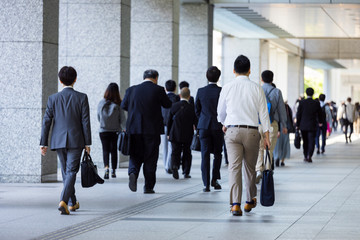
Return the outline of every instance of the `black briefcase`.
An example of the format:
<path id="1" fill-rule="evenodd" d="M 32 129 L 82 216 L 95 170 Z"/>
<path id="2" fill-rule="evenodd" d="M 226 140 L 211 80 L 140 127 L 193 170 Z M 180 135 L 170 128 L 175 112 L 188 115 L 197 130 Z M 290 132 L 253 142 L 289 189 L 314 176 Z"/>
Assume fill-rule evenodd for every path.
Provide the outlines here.
<path id="1" fill-rule="evenodd" d="M 299 129 L 296 129 L 295 134 L 294 144 L 295 148 L 300 149 L 301 145 L 301 135 Z"/>
<path id="2" fill-rule="evenodd" d="M 117 146 L 118 144 L 118 149 L 122 154 L 126 156 L 130 155 L 130 134 L 129 134 L 125 131 L 123 131 L 119 133 L 118 137 Z"/>
<path id="3" fill-rule="evenodd" d="M 268 149 L 266 149 L 265 162 L 264 160 L 265 168 L 266 170 L 263 171 L 260 195 L 260 202 L 262 206 L 271 206 L 274 204 L 275 200 L 274 182 L 273 179 L 273 172 L 271 168 L 270 169 L 266 169 L 267 165 L 267 161 L 270 161 L 270 154 Z"/>
<path id="4" fill-rule="evenodd" d="M 201 147 L 199 135 L 198 129 L 195 134 L 193 136 L 191 146 L 191 150 L 197 151 L 201 151 Z"/>
<path id="5" fill-rule="evenodd" d="M 93 186 L 98 183 L 101 184 L 105 183 L 104 182 L 104 181 L 98 174 L 97 167 L 93 162 L 90 155 L 85 151 L 81 162 L 81 184 L 83 188 L 88 188 Z"/>

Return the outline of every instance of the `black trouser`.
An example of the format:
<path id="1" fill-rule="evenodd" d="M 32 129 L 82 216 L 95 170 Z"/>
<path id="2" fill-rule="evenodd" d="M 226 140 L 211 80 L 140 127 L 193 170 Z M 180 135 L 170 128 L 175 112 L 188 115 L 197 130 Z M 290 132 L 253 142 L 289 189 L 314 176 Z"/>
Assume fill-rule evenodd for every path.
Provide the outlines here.
<path id="1" fill-rule="evenodd" d="M 171 142 L 172 147 L 171 160 L 171 169 L 179 169 L 180 165 L 180 160 L 182 163 L 182 168 L 183 174 L 187 175 L 190 174 L 191 167 L 192 161 L 192 157 L 191 150 L 190 145 L 191 147 L 191 142 L 187 143 L 181 143 Z"/>
<path id="2" fill-rule="evenodd" d="M 315 147 L 315 143 L 316 131 L 307 131 L 301 130 L 301 132 L 303 140 L 303 153 L 305 158 L 310 159 L 313 155 Z"/>
<path id="3" fill-rule="evenodd" d="M 351 136 L 353 132 L 353 122 L 349 122 L 345 124 L 344 125 L 344 129 L 345 127 L 344 131 L 346 139 L 346 143 L 347 142 L 347 138 L 351 138 Z M 348 136 L 348 127 L 350 127 L 350 133 Z"/>
<path id="4" fill-rule="evenodd" d="M 202 160 L 201 165 L 202 177 L 203 183 L 205 187 L 210 187 L 210 153 L 214 154 L 213 168 L 212 173 L 212 181 L 216 181 L 217 179 L 221 179 L 220 172 L 221 163 L 222 157 L 222 148 L 224 140 L 224 135 L 222 130 L 214 130 L 200 129 L 199 134 L 201 145 L 201 150 Z"/>
<path id="5" fill-rule="evenodd" d="M 118 158 L 117 147 L 117 140 L 118 136 L 116 132 L 101 132 L 100 135 L 99 133 L 102 144 L 103 156 L 104 167 L 109 166 L 109 156 L 111 153 L 111 163 L 112 169 L 116 169 L 117 167 Z"/>
<path id="6" fill-rule="evenodd" d="M 327 127 L 326 123 L 324 124 L 320 127 L 318 127 L 316 133 L 316 137 L 315 141 L 316 147 L 319 151 L 320 148 L 320 135 L 322 139 L 321 150 L 321 151 L 325 151 L 326 139 Z"/>
<path id="7" fill-rule="evenodd" d="M 134 173 L 138 177 L 142 163 L 143 165 L 143 172 L 145 179 L 145 189 L 153 189 L 155 185 L 156 181 L 156 174 L 157 164 L 159 153 L 160 135 L 151 135 L 135 134 L 130 136 L 130 140 L 131 150 L 129 163 L 128 174 Z"/>

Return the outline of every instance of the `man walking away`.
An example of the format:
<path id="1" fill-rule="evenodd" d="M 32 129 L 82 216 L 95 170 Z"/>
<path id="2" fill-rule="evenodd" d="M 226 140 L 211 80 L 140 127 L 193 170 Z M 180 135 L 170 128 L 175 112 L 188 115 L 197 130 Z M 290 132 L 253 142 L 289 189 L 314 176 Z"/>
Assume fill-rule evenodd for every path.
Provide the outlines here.
<path id="1" fill-rule="evenodd" d="M 171 166 L 171 157 L 172 149 L 171 144 L 168 140 L 168 128 L 167 123 L 169 119 L 170 108 L 166 108 L 162 107 L 162 114 L 164 121 L 164 133 L 162 136 L 163 149 L 163 153 L 164 167 L 166 172 L 170 174 L 172 173 Z M 176 86 L 176 82 L 173 80 L 167 80 L 165 84 L 165 88 L 167 95 L 173 104 L 174 103 L 180 101 L 180 97 L 179 96 L 175 94 Z"/>
<path id="2" fill-rule="evenodd" d="M 169 141 L 171 141 L 172 146 L 171 163 L 171 167 L 174 179 L 179 179 L 178 170 L 180 166 L 180 161 L 182 164 L 182 169 L 184 178 L 191 178 L 190 174 L 192 159 L 191 148 L 190 148 L 194 131 L 196 127 L 196 119 L 194 107 L 189 103 L 190 95 L 190 91 L 187 87 L 183 87 L 180 93 L 181 101 L 173 104 L 170 111 L 168 123 L 168 127 Z"/>
<path id="3" fill-rule="evenodd" d="M 317 154 L 320 154 L 320 135 L 322 139 L 321 150 L 322 155 L 325 151 L 326 141 L 327 125 L 328 127 L 328 123 L 330 127 L 332 123 L 332 116 L 331 111 L 329 106 L 325 104 L 325 100 L 326 96 L 324 94 L 320 94 L 319 97 L 320 105 L 322 112 L 322 121 L 324 124 L 320 127 L 321 126 L 317 126 L 316 138 L 315 142 L 317 150 Z"/>
<path id="4" fill-rule="evenodd" d="M 306 89 L 307 98 L 299 102 L 299 106 L 297 112 L 297 119 L 296 126 L 301 130 L 301 134 L 303 139 L 303 147 L 304 161 L 312 163 L 312 158 L 315 147 L 315 142 L 316 132 L 317 126 L 322 126 L 323 124 L 322 111 L 319 102 L 312 99 L 314 91 L 311 87 Z"/>
<path id="5" fill-rule="evenodd" d="M 62 91 L 54 94 L 49 97 L 43 120 L 40 144 L 41 154 L 45 157 L 48 146 L 48 137 L 52 125 L 52 131 L 50 145 L 51 150 L 56 150 L 61 164 L 63 183 L 63 189 L 60 198 L 60 202 L 58 210 L 63 214 L 68 215 L 69 211 L 76 211 L 80 206 L 75 195 L 75 187 L 76 175 L 79 169 L 81 156 L 83 148 L 90 154 L 91 135 L 89 105 L 87 95 L 83 93 L 75 91 L 73 87 L 77 78 L 77 72 L 73 67 L 63 66 L 59 72 L 58 76 L 63 87 Z"/>
<path id="6" fill-rule="evenodd" d="M 220 171 L 222 156 L 222 149 L 224 138 L 224 134 L 222 131 L 222 124 L 217 119 L 217 108 L 221 87 L 217 86 L 217 83 L 222 72 L 215 66 L 213 66 L 208 69 L 206 74 L 209 84 L 203 88 L 199 88 L 196 97 L 195 107 L 197 116 L 199 120 L 197 128 L 199 131 L 201 146 L 201 154 L 202 158 L 201 165 L 202 178 L 204 186 L 203 192 L 210 192 L 210 185 L 217 190 L 221 189 L 221 185 L 219 184 L 218 179 L 221 179 Z M 210 153 L 214 154 L 211 182 L 210 179 Z"/>
<path id="7" fill-rule="evenodd" d="M 246 203 L 244 207 L 245 212 L 249 212 L 256 207 L 256 200 L 257 190 L 255 182 L 256 174 L 255 168 L 259 151 L 260 135 L 258 131 L 259 119 L 260 118 L 264 133 L 264 147 L 270 148 L 269 132 L 270 128 L 269 117 L 265 95 L 263 90 L 260 85 L 254 82 L 249 79 L 250 72 L 250 60 L 245 56 L 239 55 L 234 63 L 234 71 L 236 78 L 231 82 L 225 85 L 221 91 L 217 109 L 218 115 L 218 121 L 223 124 L 223 130 L 225 134 L 225 140 L 227 148 L 229 164 L 228 168 L 229 172 L 229 182 L 231 211 L 234 216 L 242 216 L 241 206 L 242 190 L 242 165 L 244 164 L 244 176 L 246 191 Z"/>
<path id="8" fill-rule="evenodd" d="M 355 108 L 353 104 L 351 104 L 351 99 L 352 98 L 348 97 L 346 103 L 342 105 L 341 110 L 340 108 L 339 113 L 340 119 L 343 123 L 344 132 L 346 141 L 347 144 L 349 139 L 350 143 L 351 141 L 351 136 L 353 132 L 353 123 L 355 115 Z M 350 133 L 348 137 L 348 129 L 350 126 Z"/>
<path id="9" fill-rule="evenodd" d="M 261 75 L 261 79 L 263 83 L 263 89 L 268 102 L 271 106 L 269 115 L 271 124 L 270 139 L 271 146 L 269 150 L 270 152 L 270 156 L 271 166 L 273 166 L 273 152 L 275 148 L 278 137 L 279 125 L 283 134 L 287 134 L 287 115 L 284 101 L 283 99 L 281 90 L 277 88 L 272 85 L 274 76 L 273 72 L 269 70 L 264 70 Z M 262 125 L 260 125 L 260 131 L 261 138 L 259 147 L 259 155 L 257 160 L 256 169 L 257 172 L 256 183 L 259 183 L 262 177 L 262 173 L 264 170 L 264 159 L 263 136 Z"/>
<path id="10" fill-rule="evenodd" d="M 129 187 L 131 191 L 136 192 L 137 190 L 137 181 L 141 166 L 143 165 L 143 173 L 145 178 L 144 193 L 147 194 L 155 193 L 154 188 L 156 181 L 156 173 L 160 141 L 160 134 L 164 134 L 163 117 L 162 119 L 161 107 L 170 108 L 172 103 L 166 94 L 164 88 L 157 85 L 159 73 L 155 70 L 146 70 L 143 75 L 143 81 L 141 84 L 133 86 L 127 89 L 123 100 L 121 106 L 124 110 L 128 111 L 128 117 L 126 127 L 127 132 L 130 134 L 130 143 L 131 147 L 130 152 L 130 156 L 128 172 L 129 176 Z"/>

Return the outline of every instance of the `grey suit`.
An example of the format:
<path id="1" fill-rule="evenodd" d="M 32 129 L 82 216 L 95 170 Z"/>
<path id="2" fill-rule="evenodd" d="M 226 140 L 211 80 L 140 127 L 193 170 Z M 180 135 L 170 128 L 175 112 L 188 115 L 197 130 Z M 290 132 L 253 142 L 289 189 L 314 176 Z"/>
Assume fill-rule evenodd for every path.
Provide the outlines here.
<path id="1" fill-rule="evenodd" d="M 85 146 L 91 145 L 91 133 L 90 124 L 89 105 L 87 95 L 76 91 L 72 88 L 68 87 L 57 93 L 50 96 L 48 100 L 46 109 L 43 120 L 40 145 L 44 146 L 48 146 L 48 138 L 51 126 L 53 125 L 50 144 L 51 150 L 56 150 L 61 164 L 64 187 L 61 196 L 60 201 L 63 201 L 67 204 L 72 205 L 76 204 L 75 189 L 74 187 L 77 173 L 79 169 L 81 153 Z"/>

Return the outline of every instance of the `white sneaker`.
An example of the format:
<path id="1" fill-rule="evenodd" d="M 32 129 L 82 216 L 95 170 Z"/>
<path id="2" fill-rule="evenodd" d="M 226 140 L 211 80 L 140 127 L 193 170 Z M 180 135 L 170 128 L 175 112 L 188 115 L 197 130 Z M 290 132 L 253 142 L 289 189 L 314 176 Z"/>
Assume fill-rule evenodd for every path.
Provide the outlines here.
<path id="1" fill-rule="evenodd" d="M 262 178 L 262 172 L 261 171 L 257 171 L 256 178 L 256 184 L 259 184 Z"/>

